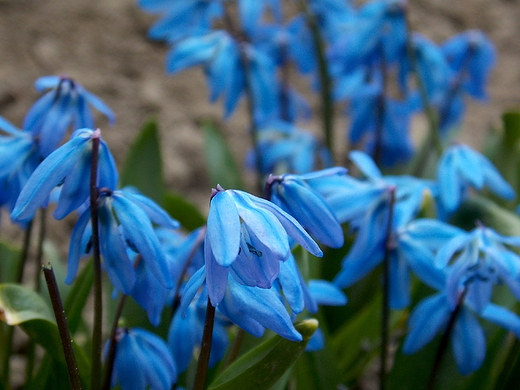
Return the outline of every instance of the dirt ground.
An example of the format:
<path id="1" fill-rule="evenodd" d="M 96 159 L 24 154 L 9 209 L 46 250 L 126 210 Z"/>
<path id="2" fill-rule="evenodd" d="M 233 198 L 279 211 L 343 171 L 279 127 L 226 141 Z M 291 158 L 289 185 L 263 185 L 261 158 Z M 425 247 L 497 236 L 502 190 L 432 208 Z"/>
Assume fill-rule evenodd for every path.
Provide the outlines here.
<path id="1" fill-rule="evenodd" d="M 207 202 L 210 186 L 216 183 L 207 183 L 203 169 L 202 142 L 195 120 L 208 116 L 221 118 L 221 106 L 207 103 L 207 92 L 202 72 L 198 68 L 172 76 L 165 74 L 164 65 L 167 49 L 165 45 L 147 40 L 146 33 L 156 17 L 140 10 L 133 0 L 0 0 L 0 114 L 20 127 L 25 113 L 38 96 L 33 87 L 34 80 L 42 75 L 66 74 L 76 79 L 87 88 L 102 98 L 117 114 L 116 126 L 109 127 L 103 119 L 99 122 L 105 139 L 114 151 L 119 163 L 142 122 L 150 115 L 156 115 L 161 126 L 163 151 L 167 165 L 165 172 L 167 182 L 171 188 L 183 193 L 199 204 Z M 411 0 L 410 5 L 412 27 L 438 42 L 466 29 L 480 29 L 487 33 L 498 48 L 499 58 L 489 86 L 490 103 L 486 105 L 471 103 L 462 138 L 477 145 L 491 124 L 498 123 L 500 114 L 504 108 L 520 105 L 520 0 Z M 238 113 L 224 124 L 239 159 L 243 157 L 247 142 L 245 109 L 243 104 Z M 311 122 L 308 127 L 319 126 Z"/>

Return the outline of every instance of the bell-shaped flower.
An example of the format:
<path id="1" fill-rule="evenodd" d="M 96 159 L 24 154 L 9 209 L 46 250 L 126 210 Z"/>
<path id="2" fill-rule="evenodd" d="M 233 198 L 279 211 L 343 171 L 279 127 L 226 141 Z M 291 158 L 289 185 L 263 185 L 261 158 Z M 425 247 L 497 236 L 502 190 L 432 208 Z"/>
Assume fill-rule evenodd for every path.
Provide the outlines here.
<path id="1" fill-rule="evenodd" d="M 442 46 L 442 50 L 454 74 L 455 83 L 459 84 L 468 94 L 477 99 L 486 100 L 487 96 L 485 89 L 489 76 L 490 72 L 496 61 L 496 50 L 493 44 L 483 32 L 476 30 L 469 30 L 448 39 Z"/>
<path id="2" fill-rule="evenodd" d="M 117 346 L 116 344 L 115 357 L 111 384 L 112 388 L 119 384 L 122 390 L 135 390 L 140 389 L 161 390 L 170 390 L 177 379 L 177 369 L 166 343 L 160 338 L 151 332 L 138 328 L 131 328 L 129 329 L 121 328 L 117 331 L 116 338 Z M 106 351 L 109 345 L 107 343 Z"/>
<path id="3" fill-rule="evenodd" d="M 111 109 L 98 97 L 88 91 L 77 82 L 65 76 L 44 76 L 35 81 L 35 88 L 41 92 L 50 88 L 31 108 L 25 117 L 23 127 L 39 138 L 39 145 L 41 152 L 44 157 L 48 155 L 58 147 L 67 130 L 71 125 L 73 130 L 84 128 L 94 128 L 93 116 L 89 104 L 109 118 L 110 123 L 115 122 L 115 116 Z"/>
<path id="4" fill-rule="evenodd" d="M 435 263 L 439 269 L 451 265 L 447 270 L 446 295 L 451 307 L 455 307 L 458 298 L 463 290 L 467 290 L 466 301 L 469 301 L 474 309 L 479 312 L 483 310 L 491 300 L 494 286 L 500 283 L 506 284 L 516 298 L 520 300 L 520 257 L 507 246 L 520 247 L 520 237 L 506 237 L 500 235 L 490 228 L 479 226 L 469 233 L 461 233 L 450 240 L 436 255 Z"/>
<path id="5" fill-rule="evenodd" d="M 304 131 L 287 122 L 276 121 L 268 124 L 261 128 L 258 134 L 259 138 L 257 148 L 251 149 L 247 157 L 247 165 L 252 168 L 256 169 L 255 162 L 257 157 L 255 152 L 260 150 L 262 167 L 262 173 L 265 174 L 288 172 L 299 174 L 306 174 L 321 166 L 329 168 L 332 164 L 332 159 L 328 150 L 314 135 L 309 132 Z"/>
<path id="6" fill-rule="evenodd" d="M 118 180 L 118 176 L 114 160 L 107 146 L 102 139 L 99 130 L 81 129 L 73 133 L 70 140 L 52 153 L 42 162 L 30 177 L 22 190 L 11 215 L 12 220 L 22 222 L 31 219 L 38 208 L 46 205 L 50 193 L 57 186 L 61 186 L 61 191 L 57 207 L 53 215 L 58 219 L 63 218 L 71 212 L 79 208 L 90 196 L 90 175 L 92 163 L 92 143 L 95 138 L 99 139 L 98 186 L 110 189 L 115 189 Z"/>
<path id="7" fill-rule="evenodd" d="M 42 159 L 36 140 L 31 132 L 21 130 L 17 128 L 5 119 L 0 116 L 0 130 L 4 131 L 8 135 L 0 135 L 0 205 L 5 205 L 11 212 L 22 189 Z"/>
<path id="8" fill-rule="evenodd" d="M 474 188 L 481 191 L 485 185 L 497 195 L 505 199 L 510 200 L 514 199 L 515 195 L 514 189 L 504 179 L 499 172 L 487 158 L 466 145 L 462 144 L 456 144 L 449 147 L 442 156 L 438 164 L 437 173 L 437 179 L 439 183 L 439 192 L 440 200 L 447 211 L 452 212 L 463 202 L 468 193 L 469 188 Z"/>
<path id="9" fill-rule="evenodd" d="M 159 21 L 154 24 L 150 29 L 148 34 L 152 39 L 163 40 L 173 43 L 181 39 L 191 36 L 200 36 L 210 31 L 212 22 L 216 18 L 221 16 L 223 11 L 221 1 L 193 0 L 173 1 L 151 0 L 139 0 L 138 5 L 147 12 L 162 12 L 163 14 Z"/>
<path id="10" fill-rule="evenodd" d="M 461 291 L 454 306 L 445 289 L 447 285 L 447 268 L 442 270 L 430 264 L 430 271 L 437 276 L 428 279 L 435 282 L 430 285 L 441 291 L 424 299 L 415 307 L 411 314 L 408 322 L 409 332 L 405 339 L 403 346 L 403 354 L 413 354 L 433 339 L 436 334 L 446 332 L 450 320 L 454 321 L 450 339 L 454 356 L 459 370 L 464 376 L 480 368 L 485 358 L 486 350 L 485 334 L 476 316 L 477 315 L 502 327 L 514 333 L 516 337 L 520 339 L 520 317 L 509 309 L 492 303 L 487 303 L 483 309 L 477 310 L 473 304 L 473 300 L 466 293 Z"/>
<path id="11" fill-rule="evenodd" d="M 267 196 L 275 204 L 290 214 L 298 220 L 304 228 L 320 242 L 331 247 L 337 248 L 342 246 L 344 241 L 343 231 L 333 211 L 322 196 L 307 183 L 308 179 L 319 180 L 317 179 L 326 180 L 331 176 L 338 175 L 343 175 L 347 172 L 345 168 L 337 167 L 301 175 L 285 174 L 281 176 L 270 176 L 266 184 Z"/>
<path id="12" fill-rule="evenodd" d="M 170 218 L 168 214 L 151 200 L 141 195 L 121 190 L 110 191 L 106 190 L 101 193 L 98 200 L 100 250 L 104 261 L 104 265 L 110 279 L 117 290 L 130 295 L 136 282 L 136 273 L 132 259 L 128 255 L 129 249 L 140 255 L 147 268 L 162 286 L 168 289 L 173 287 L 172 275 L 158 238 L 153 228 L 152 223 L 172 229 L 178 228 L 178 223 Z M 79 265 L 80 258 L 90 252 L 91 246 L 90 207 L 88 207 L 79 218 L 72 232 L 69 250 L 68 263 L 68 270 L 66 282 L 70 284 L 76 276 Z"/>
<path id="13" fill-rule="evenodd" d="M 206 306 L 198 304 L 198 299 L 196 298 L 184 311 L 177 310 L 171 322 L 168 334 L 168 345 L 173 357 L 179 373 L 181 373 L 187 369 L 194 353 L 200 345 L 203 334 L 203 330 L 205 319 Z M 226 352 L 229 340 L 226 328 L 230 324 L 218 310 L 215 314 L 215 318 L 210 356 L 209 367 L 212 367 L 222 360 Z"/>

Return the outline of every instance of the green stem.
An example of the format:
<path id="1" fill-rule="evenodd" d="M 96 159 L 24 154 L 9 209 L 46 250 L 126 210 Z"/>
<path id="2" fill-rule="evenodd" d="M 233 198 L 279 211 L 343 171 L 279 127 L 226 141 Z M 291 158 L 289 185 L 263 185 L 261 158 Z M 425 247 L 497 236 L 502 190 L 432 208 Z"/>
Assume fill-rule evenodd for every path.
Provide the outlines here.
<path id="1" fill-rule="evenodd" d="M 386 112 L 386 97 L 388 80 L 388 71 L 384 53 L 383 43 L 379 41 L 378 48 L 381 63 L 380 70 L 382 77 L 382 85 L 381 92 L 377 98 L 376 124 L 375 133 L 375 142 L 373 156 L 374 161 L 378 166 L 382 167 L 383 147 L 383 137 Z"/>
<path id="2" fill-rule="evenodd" d="M 38 272 L 35 272 L 35 291 L 40 291 L 40 273 L 41 271 L 44 248 L 44 244 L 46 233 L 46 220 L 47 208 L 40 208 L 40 217 L 38 235 L 37 251 L 35 259 L 35 270 Z"/>
<path id="3" fill-rule="evenodd" d="M 206 381 L 211 349 L 213 331 L 214 325 L 215 309 L 208 297 L 205 322 L 203 331 L 203 335 L 201 343 L 200 353 L 198 361 L 197 370 L 193 390 L 204 390 Z"/>
<path id="4" fill-rule="evenodd" d="M 329 150 L 335 162 L 333 126 L 334 128 L 334 107 L 332 95 L 332 79 L 329 73 L 325 52 L 325 43 L 318 22 L 309 9 L 305 0 L 299 0 L 299 6 L 305 17 L 307 25 L 311 33 L 316 52 L 321 91 L 321 108 L 322 126 L 325 139 L 325 145 Z"/>
<path id="5" fill-rule="evenodd" d="M 243 329 L 239 327 L 236 332 L 234 340 L 229 353 L 223 365 L 222 370 L 229 366 L 229 365 L 235 361 L 238 356 L 239 355 L 242 344 L 245 337 L 246 333 Z"/>
<path id="6" fill-rule="evenodd" d="M 43 270 L 49 293 L 58 328 L 69 376 L 69 380 L 72 390 L 81 390 L 82 386 L 72 344 L 72 342 L 62 301 L 54 273 L 50 264 L 46 266 L 43 266 Z"/>
<path id="7" fill-rule="evenodd" d="M 392 249 L 392 232 L 395 201 L 395 194 L 396 188 L 392 187 L 389 191 L 390 197 L 388 203 L 388 216 L 386 237 L 385 246 L 385 252 L 383 262 L 382 310 L 381 333 L 381 354 L 380 377 L 380 383 L 379 390 L 386 390 L 386 375 L 388 351 L 388 339 L 390 316 L 389 304 L 390 278 L 390 253 Z"/>
<path id="8" fill-rule="evenodd" d="M 92 244 L 94 271 L 94 314 L 93 321 L 92 354 L 91 381 L 93 390 L 98 390 L 101 384 L 102 366 L 101 362 L 102 344 L 102 279 L 101 258 L 99 240 L 98 207 L 98 194 L 97 179 L 100 133 L 92 135 L 92 160 L 90 180 L 90 204 L 92 235 Z"/>

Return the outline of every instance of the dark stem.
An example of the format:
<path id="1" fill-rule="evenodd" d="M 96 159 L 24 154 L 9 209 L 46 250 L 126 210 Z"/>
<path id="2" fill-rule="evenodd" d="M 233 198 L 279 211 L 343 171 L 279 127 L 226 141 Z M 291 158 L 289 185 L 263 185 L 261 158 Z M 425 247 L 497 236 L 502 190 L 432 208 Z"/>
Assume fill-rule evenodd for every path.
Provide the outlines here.
<path id="1" fill-rule="evenodd" d="M 195 242 L 193 247 L 188 255 L 176 285 L 176 288 L 172 305 L 171 316 L 172 320 L 181 302 L 181 295 L 180 291 L 182 286 L 182 282 L 186 275 L 192 260 L 198 250 L 201 243 L 205 236 L 206 230 L 206 225 L 200 231 Z"/>
<path id="2" fill-rule="evenodd" d="M 127 295 L 123 294 L 120 299 L 116 310 L 114 319 L 111 330 L 109 341 L 109 348 L 106 360 L 106 364 L 104 377 L 103 390 L 110 390 L 112 375 L 114 364 L 117 345 L 116 337 L 118 326 L 119 321 L 126 301 Z"/>
<path id="3" fill-rule="evenodd" d="M 381 93 L 377 96 L 376 113 L 376 118 L 375 137 L 373 157 L 374 161 L 378 166 L 382 166 L 383 146 L 383 137 L 386 112 L 386 105 L 387 75 L 387 67 L 384 55 L 384 50 L 380 41 L 379 46 L 380 55 L 381 59 L 380 70 L 382 78 L 382 86 Z"/>
<path id="4" fill-rule="evenodd" d="M 92 137 L 92 160 L 90 182 L 90 204 L 92 235 L 92 244 L 94 271 L 94 312 L 93 325 L 92 348 L 92 358 L 91 377 L 92 389 L 96 390 L 100 388 L 102 371 L 101 366 L 102 338 L 102 277 L 101 260 L 99 240 L 98 209 L 98 198 L 97 177 L 100 135 L 98 129 Z"/>
<path id="5" fill-rule="evenodd" d="M 26 229 L 24 233 L 24 237 L 22 246 L 22 250 L 20 254 L 19 262 L 17 272 L 16 278 L 16 282 L 20 284 L 22 283 L 23 279 L 25 264 L 27 260 L 29 255 L 30 243 L 34 224 L 34 220 L 30 220 L 27 225 Z"/>
<path id="6" fill-rule="evenodd" d="M 35 285 L 35 291 L 39 292 L 40 288 L 40 272 L 42 265 L 43 253 L 44 249 L 43 249 L 46 233 L 46 220 L 47 208 L 40 208 L 40 217 L 38 235 L 37 251 L 35 261 L 36 268 Z"/>
<path id="7" fill-rule="evenodd" d="M 72 342 L 62 301 L 54 273 L 50 264 L 42 267 L 50 297 L 58 328 L 69 376 L 70 385 L 73 390 L 78 390 L 82 389 L 82 386 L 72 344 Z"/>
<path id="8" fill-rule="evenodd" d="M 311 33 L 316 52 L 321 91 L 321 111 L 322 123 L 326 146 L 329 150 L 334 161 L 335 161 L 333 128 L 334 122 L 334 108 L 332 94 L 332 79 L 328 70 L 325 49 L 325 41 L 323 37 L 316 18 L 309 9 L 305 0 L 299 0 L 299 6 L 305 17 L 307 25 Z"/>
<path id="9" fill-rule="evenodd" d="M 233 36 L 238 46 L 241 64 L 244 72 L 244 88 L 247 99 L 247 108 L 251 130 L 252 143 L 256 158 L 255 165 L 257 173 L 257 190 L 260 194 L 263 188 L 262 179 L 263 164 L 260 147 L 259 131 L 258 126 L 255 107 L 256 103 L 251 84 L 250 60 L 244 47 L 249 44 L 246 33 L 238 28 L 235 24 L 229 10 L 229 2 L 224 4 L 224 20 L 227 31 Z"/>
<path id="10" fill-rule="evenodd" d="M 433 390 L 435 385 L 436 380 L 440 371 L 441 365 L 447 350 L 449 343 L 450 338 L 457 319 L 463 306 L 464 301 L 467 291 L 467 285 L 460 295 L 457 302 L 455 309 L 452 311 L 445 330 L 443 334 L 436 353 L 427 389 L 429 390 Z"/>
<path id="11" fill-rule="evenodd" d="M 208 297 L 205 322 L 203 331 L 203 335 L 201 343 L 200 353 L 198 361 L 197 370 L 193 390 L 204 390 L 205 385 L 206 381 L 211 349 L 213 329 L 214 325 L 215 310 Z"/>
<path id="12" fill-rule="evenodd" d="M 389 301 L 390 281 L 390 255 L 392 248 L 392 234 L 393 220 L 395 201 L 395 194 L 396 188 L 392 187 L 389 192 L 390 197 L 388 203 L 388 214 L 387 229 L 385 245 L 385 252 L 383 262 L 382 310 L 381 333 L 381 354 L 380 377 L 380 384 L 379 389 L 384 390 L 386 387 L 386 372 L 387 368 L 388 346 L 389 321 L 390 319 Z"/>

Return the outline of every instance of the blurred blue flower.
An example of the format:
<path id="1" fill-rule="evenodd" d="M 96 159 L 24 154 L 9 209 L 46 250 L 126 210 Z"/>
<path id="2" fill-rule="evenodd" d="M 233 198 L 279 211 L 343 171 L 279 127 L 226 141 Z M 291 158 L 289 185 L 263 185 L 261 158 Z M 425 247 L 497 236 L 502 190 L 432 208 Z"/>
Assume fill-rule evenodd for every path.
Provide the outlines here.
<path id="1" fill-rule="evenodd" d="M 168 345 L 173 357 L 179 373 L 187 369 L 195 351 L 200 345 L 202 339 L 206 308 L 205 305 L 199 305 L 197 297 L 184 311 L 177 310 L 171 322 L 168 334 Z M 218 310 L 215 315 L 215 318 L 210 356 L 209 367 L 212 367 L 222 360 L 226 352 L 229 340 L 226 327 L 230 324 Z"/>
<path id="2" fill-rule="evenodd" d="M 129 249 L 140 255 L 147 268 L 164 288 L 173 289 L 172 275 L 159 241 L 153 228 L 152 223 L 171 229 L 175 229 L 179 227 L 178 223 L 169 217 L 167 213 L 150 199 L 145 196 L 122 190 L 111 191 L 107 189 L 101 192 L 98 201 L 100 248 L 105 268 L 111 281 L 117 290 L 130 295 L 136 282 L 136 273 L 133 262 L 128 254 Z M 70 284 L 76 276 L 79 265 L 80 258 L 90 252 L 91 244 L 90 206 L 81 215 L 74 227 L 70 241 L 66 282 Z"/>
<path id="3" fill-rule="evenodd" d="M 485 185 L 497 195 L 505 199 L 510 200 L 515 199 L 515 193 L 513 188 L 503 178 L 499 172 L 487 158 L 468 146 L 463 144 L 455 144 L 446 149 L 438 164 L 437 173 L 437 179 L 439 183 L 440 199 L 443 205 L 448 212 L 452 212 L 463 202 L 467 195 L 469 188 L 474 188 L 481 191 Z"/>
<path id="4" fill-rule="evenodd" d="M 189 67 L 197 65 L 203 65 L 205 69 L 210 92 L 210 100 L 214 101 L 224 95 L 224 106 L 225 116 L 229 116 L 234 110 L 247 85 L 254 97 L 255 119 L 260 122 L 271 118 L 277 111 L 277 104 L 278 84 L 275 73 L 275 67 L 272 59 L 248 43 L 238 43 L 228 32 L 218 30 L 201 36 L 189 37 L 178 42 L 169 53 L 167 59 L 167 68 L 168 72 L 174 73 Z"/>
<path id="5" fill-rule="evenodd" d="M 442 50 L 453 72 L 453 82 L 459 85 L 470 95 L 476 99 L 485 100 L 488 98 L 485 90 L 490 72 L 496 61 L 496 50 L 493 44 L 482 31 L 474 30 L 469 30 L 452 37 L 442 44 Z"/>
<path id="6" fill-rule="evenodd" d="M 152 390 L 170 390 L 177 379 L 177 370 L 172 357 L 165 342 L 160 338 L 154 334 L 139 328 L 120 328 L 116 335 L 116 343 L 117 341 L 111 387 L 119 385 L 122 390 L 140 390 L 148 388 Z"/>
<path id="7" fill-rule="evenodd" d="M 163 14 L 160 20 L 153 25 L 149 31 L 149 36 L 153 39 L 162 40 L 166 40 L 172 43 L 184 38 L 192 36 L 199 36 L 205 34 L 210 31 L 212 22 L 216 18 L 221 16 L 223 11 L 221 1 L 193 0 L 174 1 L 154 0 L 139 0 L 138 5 L 147 12 L 162 12 Z"/>
<path id="8" fill-rule="evenodd" d="M 408 322 L 409 332 L 404 341 L 403 350 L 404 354 L 413 354 L 433 339 L 437 333 L 446 331 L 451 317 L 456 315 L 451 335 L 452 350 L 459 370 L 464 376 L 480 368 L 484 360 L 486 352 L 486 342 L 484 332 L 477 319 L 475 314 L 500 326 L 514 333 L 520 339 L 520 317 L 506 308 L 489 302 L 483 308 L 478 309 L 473 305 L 474 301 L 465 292 L 460 291 L 454 306 L 446 290 L 448 277 L 446 271 L 451 272 L 449 267 L 442 269 L 434 267 L 431 263 L 424 263 L 426 269 L 429 264 L 431 272 L 436 276 L 429 279 L 431 287 L 437 288 L 440 292 L 421 301 L 412 312 Z M 468 287 L 476 280 L 468 282 Z"/>
<path id="9" fill-rule="evenodd" d="M 115 116 L 111 109 L 98 97 L 94 95 L 72 79 L 65 76 L 44 76 L 35 81 L 35 87 L 40 92 L 49 89 L 31 108 L 24 119 L 23 128 L 33 133 L 39 140 L 39 147 L 44 158 L 57 148 L 70 125 L 73 130 L 95 127 L 89 104 L 108 117 L 110 123 L 115 122 Z"/>
<path id="10" fill-rule="evenodd" d="M 79 208 L 89 198 L 90 190 L 90 178 L 92 147 L 92 139 L 100 138 L 98 170 L 98 186 L 114 190 L 118 180 L 118 176 L 114 160 L 107 146 L 101 138 L 100 130 L 80 129 L 75 131 L 70 140 L 52 153 L 38 166 L 23 188 L 10 217 L 15 221 L 22 222 L 31 219 L 38 208 L 46 205 L 50 192 L 57 186 L 61 186 L 61 191 L 57 207 L 53 214 L 56 219 L 62 219 L 71 212 Z"/>
<path id="11" fill-rule="evenodd" d="M 328 150 L 312 133 L 304 131 L 289 123 L 280 121 L 273 121 L 262 126 L 259 132 L 259 142 L 257 146 L 261 153 L 262 173 L 265 174 L 287 172 L 292 172 L 298 174 L 303 174 L 308 173 L 320 166 L 329 167 L 332 165 L 332 159 Z M 247 156 L 247 165 L 252 168 L 256 168 L 254 163 L 256 159 L 255 149 L 251 149 Z"/>
<path id="12" fill-rule="evenodd" d="M 494 285 L 503 283 L 508 286 L 515 297 L 520 300 L 520 257 L 507 247 L 520 247 L 520 237 L 506 237 L 500 235 L 490 228 L 479 226 L 469 233 L 461 233 L 450 240 L 437 254 L 435 263 L 438 268 L 444 268 L 450 265 L 446 272 L 446 287 L 445 291 L 448 302 L 452 308 L 456 305 L 458 298 L 463 290 L 467 290 L 466 299 L 475 311 L 482 312 L 490 302 Z"/>
<path id="13" fill-rule="evenodd" d="M 302 175 L 285 174 L 281 176 L 270 176 L 267 181 L 266 188 L 267 191 L 266 196 L 275 204 L 294 217 L 312 235 L 319 241 L 328 246 L 335 248 L 342 247 L 344 240 L 343 231 L 333 211 L 324 198 L 307 183 L 308 179 L 320 180 L 326 180 L 330 176 L 346 174 L 346 168 L 337 167 L 323 170 Z"/>
<path id="14" fill-rule="evenodd" d="M 17 128 L 5 119 L 0 116 L 0 130 L 4 131 L 8 135 L 0 135 L 0 206 L 5 205 L 10 212 L 14 207 L 19 194 L 31 175 L 43 158 L 40 153 L 38 148 L 37 141 L 31 132 L 21 130 Z"/>

